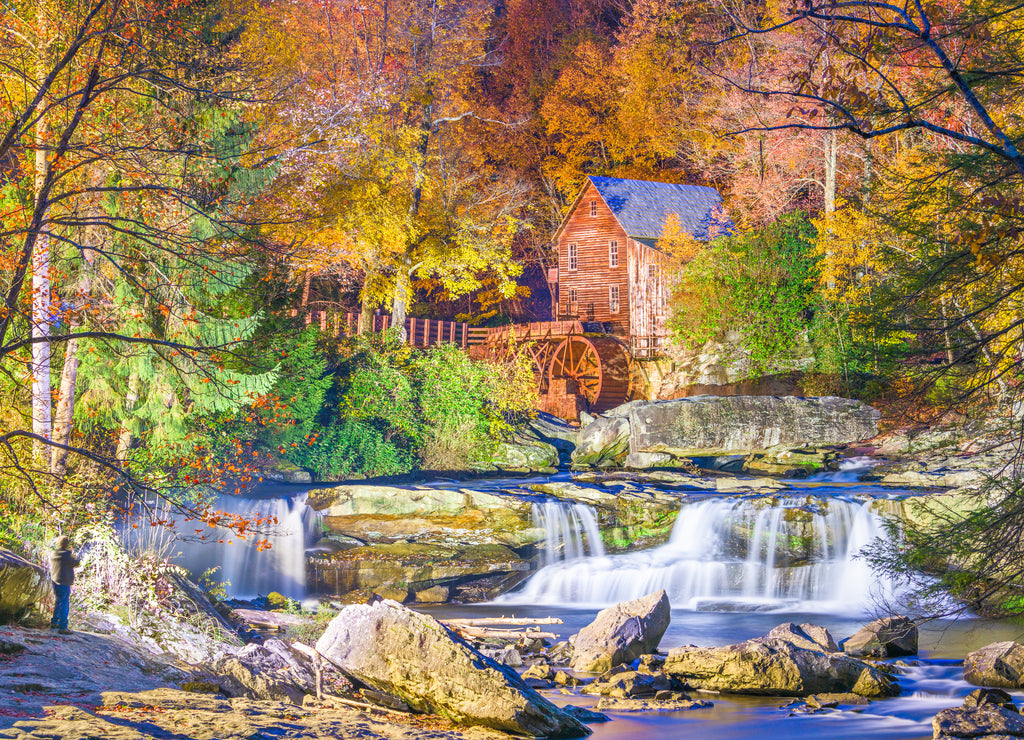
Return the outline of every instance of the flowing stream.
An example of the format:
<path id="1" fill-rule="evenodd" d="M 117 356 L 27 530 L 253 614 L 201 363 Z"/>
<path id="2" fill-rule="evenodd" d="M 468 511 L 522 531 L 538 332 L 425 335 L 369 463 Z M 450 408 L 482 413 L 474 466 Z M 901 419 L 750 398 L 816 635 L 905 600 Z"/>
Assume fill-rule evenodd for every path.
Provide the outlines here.
<path id="1" fill-rule="evenodd" d="M 598 543 L 592 512 L 580 512 L 561 504 L 545 504 L 552 509 L 540 518 L 548 537 L 543 566 L 520 590 L 501 598 L 504 603 L 606 605 L 665 589 L 674 607 L 701 610 L 758 610 L 788 608 L 814 612 L 835 611 L 845 614 L 864 612 L 875 600 L 893 598 L 896 585 L 875 578 L 859 552 L 877 538 L 887 536 L 880 517 L 872 511 L 873 502 L 830 497 L 804 496 L 785 498 L 710 498 L 683 504 L 668 543 L 653 549 L 608 557 L 598 544 L 585 553 L 581 542 Z"/>

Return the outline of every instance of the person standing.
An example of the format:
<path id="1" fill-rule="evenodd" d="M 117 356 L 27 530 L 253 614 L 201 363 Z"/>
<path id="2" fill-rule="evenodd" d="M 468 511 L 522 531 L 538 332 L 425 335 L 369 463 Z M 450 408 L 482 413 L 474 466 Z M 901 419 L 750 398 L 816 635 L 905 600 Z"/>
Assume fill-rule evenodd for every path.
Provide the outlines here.
<path id="1" fill-rule="evenodd" d="M 72 634 L 68 628 L 68 622 L 70 607 L 70 594 L 75 575 L 74 570 L 80 563 L 79 559 L 74 556 L 70 548 L 70 539 L 66 536 L 60 536 L 55 540 L 53 552 L 50 557 L 50 573 L 55 596 L 54 610 L 50 625 L 50 629 L 58 629 L 60 634 Z"/>

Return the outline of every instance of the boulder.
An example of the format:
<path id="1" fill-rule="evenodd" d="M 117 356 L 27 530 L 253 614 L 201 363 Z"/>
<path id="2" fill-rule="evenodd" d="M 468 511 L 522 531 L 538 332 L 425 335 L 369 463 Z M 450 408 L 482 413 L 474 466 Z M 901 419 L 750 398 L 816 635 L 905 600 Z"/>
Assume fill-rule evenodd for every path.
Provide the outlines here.
<path id="1" fill-rule="evenodd" d="M 346 673 L 366 685 L 399 698 L 416 711 L 437 713 L 461 724 L 484 726 L 520 735 L 580 737 L 590 734 L 587 728 L 526 685 L 513 669 L 500 665 L 476 651 L 430 616 L 414 612 L 392 601 L 382 601 L 371 605 L 353 605 L 342 609 L 316 644 L 317 650 Z"/>
<path id="2" fill-rule="evenodd" d="M 558 451 L 561 460 L 568 463 L 571 459 L 571 454 L 575 450 L 579 428 L 553 415 L 542 411 L 538 411 L 536 417 L 526 422 L 526 432 L 532 436 L 555 447 Z"/>
<path id="3" fill-rule="evenodd" d="M 797 626 L 790 622 L 786 622 L 772 629 L 766 637 L 770 639 L 781 639 L 801 648 L 823 651 L 827 653 L 839 652 L 839 648 L 833 637 L 826 628 L 811 624 L 804 624 Z"/>
<path id="4" fill-rule="evenodd" d="M 46 599 L 51 591 L 49 576 L 43 569 L 8 550 L 0 550 L 0 624 L 19 620 L 27 614 L 33 607 Z"/>
<path id="5" fill-rule="evenodd" d="M 573 669 L 580 672 L 600 673 L 620 664 L 629 663 L 643 655 L 655 652 L 670 622 L 671 614 L 669 601 L 666 592 L 662 590 L 634 600 L 620 603 L 600 611 L 593 622 L 584 628 L 575 636 Z"/>
<path id="6" fill-rule="evenodd" d="M 630 423 L 628 418 L 617 417 L 600 417 L 580 429 L 577 438 L 577 445 L 571 456 L 572 464 L 576 466 L 613 467 L 621 466 L 630 451 Z"/>
<path id="7" fill-rule="evenodd" d="M 1024 737 L 1024 717 L 1017 713 L 996 705 L 967 706 L 943 710 L 933 718 L 933 739 L 938 740 L 953 740 L 953 738 L 982 738 L 993 736 L 1003 740 L 1007 738 Z"/>
<path id="8" fill-rule="evenodd" d="M 842 648 L 844 652 L 855 657 L 887 658 L 918 654 L 918 631 L 916 625 L 906 617 L 897 616 L 895 617 L 886 617 L 873 621 L 842 642 Z"/>
<path id="9" fill-rule="evenodd" d="M 1014 641 L 1005 641 L 990 644 L 968 654 L 964 661 L 963 671 L 965 680 L 974 685 L 1012 689 L 1024 687 L 1024 646 Z"/>
<path id="10" fill-rule="evenodd" d="M 878 697 L 899 695 L 899 687 L 890 676 L 868 663 L 840 653 L 829 654 L 817 649 L 813 650 L 799 647 L 785 640 L 773 638 L 761 638 L 734 645 L 705 648 L 689 646 L 674 649 L 669 652 L 664 668 L 666 673 L 692 687 L 719 691 L 727 693 L 803 697 L 811 694 L 852 692 L 865 697 Z"/>

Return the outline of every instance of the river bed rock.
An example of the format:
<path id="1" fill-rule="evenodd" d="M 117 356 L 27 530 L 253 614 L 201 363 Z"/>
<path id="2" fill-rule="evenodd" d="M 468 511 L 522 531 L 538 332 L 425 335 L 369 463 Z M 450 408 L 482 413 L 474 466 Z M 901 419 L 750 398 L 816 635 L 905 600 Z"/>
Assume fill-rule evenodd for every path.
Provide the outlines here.
<path id="1" fill-rule="evenodd" d="M 671 609 L 666 592 L 661 590 L 634 600 L 620 603 L 600 611 L 593 622 L 582 629 L 573 640 L 574 654 L 573 669 L 580 672 L 601 673 L 623 663 L 629 663 L 645 654 L 654 653 L 670 622 Z"/>
<path id="2" fill-rule="evenodd" d="M 733 645 L 706 648 L 691 646 L 676 648 L 669 652 L 664 668 L 666 673 L 690 686 L 727 693 L 800 697 L 820 693 L 850 692 L 870 698 L 899 695 L 899 686 L 887 673 L 865 662 L 848 656 L 803 648 L 778 638 L 760 638 Z"/>
<path id="3" fill-rule="evenodd" d="M 781 445 L 796 448 L 812 445 L 841 445 L 873 437 L 878 433 L 879 412 L 859 401 L 834 397 L 811 398 L 758 396 L 697 396 L 670 401 L 629 402 L 581 428 L 572 461 L 575 466 L 597 466 L 622 465 L 630 454 L 633 468 L 644 460 L 636 453 L 664 453 L 675 459 L 692 457 L 761 452 Z M 660 464 L 664 462 L 661 457 L 647 458 Z"/>
<path id="4" fill-rule="evenodd" d="M 589 733 L 588 729 L 527 686 L 513 669 L 498 664 L 474 650 L 431 617 L 411 611 L 392 601 L 382 601 L 371 605 L 353 605 L 345 608 L 334 618 L 316 645 L 318 651 L 347 674 L 374 688 L 399 698 L 415 710 L 439 714 L 461 724 L 480 725 L 513 733 L 537 736 L 581 737 Z"/>

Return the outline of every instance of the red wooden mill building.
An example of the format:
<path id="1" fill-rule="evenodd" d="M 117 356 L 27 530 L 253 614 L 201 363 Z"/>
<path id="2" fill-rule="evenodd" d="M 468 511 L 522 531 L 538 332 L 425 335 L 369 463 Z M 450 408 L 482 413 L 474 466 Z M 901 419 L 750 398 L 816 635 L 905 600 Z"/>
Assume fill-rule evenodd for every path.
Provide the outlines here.
<path id="1" fill-rule="evenodd" d="M 712 187 L 589 176 L 553 237 L 558 256 L 555 296 L 557 319 L 602 323 L 606 332 L 625 339 L 633 357 L 647 357 L 659 354 L 666 332 L 669 286 L 662 264 L 662 254 L 656 246 L 664 234 L 666 222 L 674 214 L 679 220 L 679 226 L 699 241 L 705 241 L 733 228 L 722 210 L 722 196 Z"/>
<path id="2" fill-rule="evenodd" d="M 633 393 L 634 369 L 643 369 L 634 360 L 662 356 L 668 311 L 669 286 L 664 267 L 664 254 L 657 248 L 671 216 L 678 219 L 678 228 L 701 242 L 732 230 L 732 224 L 724 214 L 721 195 L 714 188 L 590 176 L 553 237 L 559 261 L 548 281 L 552 288 L 554 320 L 487 330 L 486 350 L 498 357 L 511 340 L 526 347 L 532 356 L 542 409 L 567 419 L 576 418 L 581 410 L 604 412 L 630 399 Z"/>

